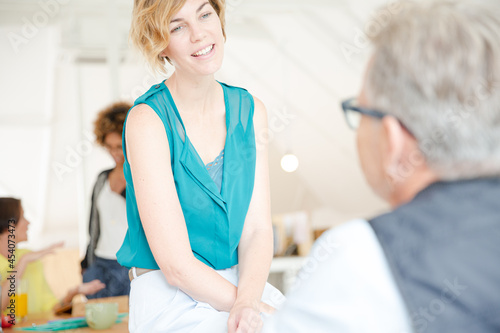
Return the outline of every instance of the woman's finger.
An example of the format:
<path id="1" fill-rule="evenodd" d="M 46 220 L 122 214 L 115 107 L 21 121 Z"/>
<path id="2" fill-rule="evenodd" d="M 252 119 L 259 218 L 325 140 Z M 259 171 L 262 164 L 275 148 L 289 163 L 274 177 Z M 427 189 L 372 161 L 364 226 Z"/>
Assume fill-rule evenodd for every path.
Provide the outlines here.
<path id="1" fill-rule="evenodd" d="M 235 320 L 234 315 L 230 315 L 229 319 L 228 320 L 228 333 L 233 333 L 237 332 L 237 327 L 236 318 Z"/>
<path id="2" fill-rule="evenodd" d="M 263 302 L 261 302 L 260 307 L 260 312 L 263 312 L 269 314 L 273 314 L 276 310 L 275 308 Z"/>

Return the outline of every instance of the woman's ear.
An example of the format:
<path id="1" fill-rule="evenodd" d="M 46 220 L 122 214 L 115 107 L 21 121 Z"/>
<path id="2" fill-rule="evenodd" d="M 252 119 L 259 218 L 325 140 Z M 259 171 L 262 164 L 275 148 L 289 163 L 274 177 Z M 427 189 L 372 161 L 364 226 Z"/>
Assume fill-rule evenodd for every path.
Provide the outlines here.
<path id="1" fill-rule="evenodd" d="M 402 126 L 396 118 L 392 116 L 385 116 L 382 120 L 382 162 L 384 170 L 388 177 L 394 179 L 397 175 L 399 167 L 404 157 L 404 149 L 407 137 Z"/>
<path id="2" fill-rule="evenodd" d="M 159 54 L 159 58 L 163 60 L 165 60 L 172 65 L 172 63 L 168 57 L 166 55 L 166 51 L 163 51 L 163 52 Z"/>
<path id="3" fill-rule="evenodd" d="M 167 51 L 168 47 L 166 47 L 160 52 L 159 57 L 162 58 L 167 58 Z"/>

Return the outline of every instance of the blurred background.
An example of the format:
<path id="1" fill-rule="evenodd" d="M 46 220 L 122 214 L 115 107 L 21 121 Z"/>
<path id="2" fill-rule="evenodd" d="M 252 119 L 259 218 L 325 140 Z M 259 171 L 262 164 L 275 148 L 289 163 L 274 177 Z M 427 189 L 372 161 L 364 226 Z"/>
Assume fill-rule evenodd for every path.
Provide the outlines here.
<path id="1" fill-rule="evenodd" d="M 133 0 L 0 0 L 0 169 L 0 196 L 13 196 L 22 199 L 26 216 L 31 222 L 27 246 L 36 249 L 63 239 L 68 248 L 79 248 L 81 256 L 86 247 L 91 191 L 99 172 L 114 165 L 108 153 L 94 143 L 93 122 L 99 110 L 117 100 L 132 101 L 152 86 L 164 79 L 149 73 L 141 56 L 128 46 L 128 36 Z M 359 90 L 365 64 L 370 55 L 366 35 L 380 24 L 369 16 L 385 2 L 377 0 L 227 0 L 226 52 L 223 67 L 215 78 L 232 85 L 244 87 L 264 102 L 268 109 L 270 132 L 257 133 L 258 139 L 269 141 L 273 219 L 289 229 L 294 219 L 302 223 L 301 230 L 321 230 L 357 217 L 369 217 L 388 208 L 369 189 L 360 171 L 355 146 L 355 133 L 346 126 L 340 107 L 341 100 L 356 95 Z M 298 169 L 287 173 L 280 164 L 285 154 L 293 154 L 298 160 Z"/>

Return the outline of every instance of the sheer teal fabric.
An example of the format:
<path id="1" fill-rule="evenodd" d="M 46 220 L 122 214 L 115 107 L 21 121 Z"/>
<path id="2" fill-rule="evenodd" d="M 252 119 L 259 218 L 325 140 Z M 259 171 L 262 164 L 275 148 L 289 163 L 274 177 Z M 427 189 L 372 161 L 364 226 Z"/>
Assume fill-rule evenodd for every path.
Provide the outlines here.
<path id="1" fill-rule="evenodd" d="M 143 103 L 149 105 L 158 115 L 164 125 L 171 151 L 171 165 L 176 188 L 188 231 L 191 248 L 196 258 L 215 269 L 225 269 L 238 264 L 237 250 L 251 198 L 254 184 L 256 148 L 253 121 L 254 104 L 253 97 L 246 90 L 221 83 L 223 89 L 226 111 L 226 124 L 227 132 L 222 164 L 218 170 L 208 170 L 189 140 L 180 116 L 167 86 L 164 82 L 150 88 L 148 92 L 136 100 L 135 105 Z M 130 166 L 125 154 L 124 172 L 127 183 L 127 208 L 128 230 L 122 246 L 117 254 L 119 263 L 127 267 L 137 267 L 155 269 L 159 268 L 150 250 L 139 216 Z M 220 173 L 214 178 L 221 177 L 219 186 L 210 174 L 216 171 Z M 125 130 L 123 136 L 123 148 L 125 152 Z"/>
<path id="2" fill-rule="evenodd" d="M 206 168 L 210 176 L 219 189 L 220 192 L 221 189 L 223 172 L 224 156 L 224 150 L 222 150 L 220 154 L 217 156 L 215 160 L 211 162 L 206 165 Z"/>

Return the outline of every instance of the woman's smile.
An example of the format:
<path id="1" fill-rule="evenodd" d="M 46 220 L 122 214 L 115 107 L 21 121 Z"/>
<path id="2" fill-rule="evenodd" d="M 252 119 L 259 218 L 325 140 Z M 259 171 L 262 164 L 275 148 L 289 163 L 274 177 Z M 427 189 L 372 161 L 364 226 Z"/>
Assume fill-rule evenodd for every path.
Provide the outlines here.
<path id="1" fill-rule="evenodd" d="M 197 58 L 206 56 L 211 54 L 215 47 L 215 44 L 212 44 L 200 50 L 193 54 L 192 55 L 193 57 L 197 57 Z"/>

